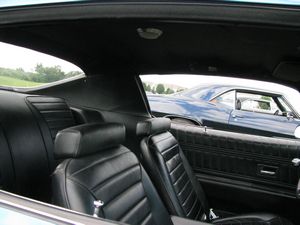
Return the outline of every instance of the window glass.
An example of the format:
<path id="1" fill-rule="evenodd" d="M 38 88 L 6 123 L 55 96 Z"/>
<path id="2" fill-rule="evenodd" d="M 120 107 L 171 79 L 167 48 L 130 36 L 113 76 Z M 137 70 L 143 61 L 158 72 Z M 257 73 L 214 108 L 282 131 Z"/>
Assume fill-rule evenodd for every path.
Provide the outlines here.
<path id="1" fill-rule="evenodd" d="M 2 0 L 0 3 L 0 7 L 9 7 L 22 6 L 40 4 L 58 3 L 73 2 L 84 2 L 84 0 Z M 285 5 L 296 6 L 300 5 L 300 1 L 298 0 L 224 0 L 222 1 L 229 2 L 249 3 L 264 4 L 276 4 Z"/>
<path id="2" fill-rule="evenodd" d="M 54 225 L 54 223 L 53 223 L 36 218 L 31 216 L 20 213 L 15 211 L 0 207 L 0 224 L 3 225 L 19 224 L 20 225 Z"/>
<path id="3" fill-rule="evenodd" d="M 283 97 L 279 97 L 278 100 L 282 106 L 283 108 L 283 112 L 291 112 L 292 110 L 291 109 L 282 98 Z"/>
<path id="4" fill-rule="evenodd" d="M 270 114 L 279 114 L 279 112 L 281 112 L 280 108 L 278 107 L 274 100 L 271 96 L 269 96 L 258 94 L 246 93 L 238 92 L 237 95 L 237 109 L 240 110 Z"/>
<path id="5" fill-rule="evenodd" d="M 64 60 L 42 53 L 25 48 L 13 45 L 0 42 L 0 86 L 18 88 L 32 88 L 49 84 L 55 82 L 67 79 L 71 79 L 76 77 L 80 77 L 84 76 L 83 71 L 78 67 Z"/>
<path id="6" fill-rule="evenodd" d="M 169 117 L 173 122 L 179 121 L 185 124 L 198 124 L 195 126 L 204 126 L 218 130 L 223 130 L 235 132 L 240 131 L 246 133 L 253 134 L 253 128 L 259 128 L 257 135 L 270 135 L 270 133 L 286 137 L 287 134 L 294 138 L 295 136 L 295 127 L 300 126 L 299 105 L 300 93 L 296 90 L 286 86 L 274 83 L 228 77 L 216 76 L 192 75 L 175 74 L 173 75 L 144 75 L 140 76 L 142 82 L 144 87 L 152 115 L 156 117 Z"/>
<path id="7" fill-rule="evenodd" d="M 298 0 L 226 0 L 224 1 L 231 2 L 235 2 L 246 3 L 250 3 L 267 4 L 273 4 L 288 5 L 292 5 L 290 6 L 294 5 L 295 6 L 300 5 L 300 1 Z"/>
<path id="8" fill-rule="evenodd" d="M 211 101 L 211 102 L 216 103 L 223 104 L 227 106 L 228 106 L 233 109 L 235 105 L 235 91 L 230 91 L 228 92 L 227 92 L 219 96 L 212 100 Z"/>
<path id="9" fill-rule="evenodd" d="M 0 7 L 7 7 L 24 6 L 29 5 L 44 4 L 55 3 L 72 2 L 81 2 L 77 0 L 2 0 L 0 3 Z"/>
<path id="10" fill-rule="evenodd" d="M 140 75 L 144 89 L 146 93 L 151 111 L 160 115 L 175 115 L 188 116 L 200 120 L 208 119 L 213 120 L 227 118 L 228 109 L 233 109 L 236 103 L 234 90 L 241 88 L 260 91 L 266 93 L 270 93 L 270 96 L 257 95 L 246 93 L 238 93 L 240 98 L 249 99 L 241 105 L 244 110 L 273 114 L 279 109 L 279 114 L 282 113 L 276 103 L 271 96 L 283 95 L 299 114 L 300 108 L 299 101 L 300 95 L 298 91 L 286 86 L 278 84 L 253 80 L 218 76 L 190 75 L 183 74 L 163 75 L 153 75 Z"/>

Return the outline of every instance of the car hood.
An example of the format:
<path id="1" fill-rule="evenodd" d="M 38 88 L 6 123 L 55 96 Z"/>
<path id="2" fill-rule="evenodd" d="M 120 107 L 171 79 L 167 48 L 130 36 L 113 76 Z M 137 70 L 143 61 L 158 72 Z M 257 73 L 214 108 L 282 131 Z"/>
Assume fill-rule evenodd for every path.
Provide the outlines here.
<path id="1" fill-rule="evenodd" d="M 202 99 L 196 100 L 196 99 L 184 96 L 163 95 L 147 95 L 150 105 L 152 104 L 150 103 L 164 103 L 180 105 L 185 105 L 189 104 L 194 106 L 198 106 L 202 108 L 208 108 L 215 107 L 215 104 L 201 100 Z"/>

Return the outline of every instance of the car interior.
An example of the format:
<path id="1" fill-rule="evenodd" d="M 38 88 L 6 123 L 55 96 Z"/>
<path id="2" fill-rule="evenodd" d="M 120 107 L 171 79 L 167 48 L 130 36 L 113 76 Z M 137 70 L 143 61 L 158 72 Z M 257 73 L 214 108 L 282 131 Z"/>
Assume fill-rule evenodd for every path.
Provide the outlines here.
<path id="1" fill-rule="evenodd" d="M 0 41 L 45 53 L 64 59 L 80 67 L 85 73 L 84 77 L 42 87 L 23 89 L 0 87 L 0 189 L 28 198 L 55 205 L 82 213 L 127 224 L 168 224 L 279 225 L 300 224 L 300 187 L 299 183 L 300 173 L 299 165 L 292 162 L 294 158 L 300 158 L 300 145 L 297 139 L 271 137 L 207 128 L 190 118 L 178 117 L 161 118 L 152 114 L 139 75 L 144 74 L 170 74 L 174 73 L 228 76 L 275 82 L 300 90 L 300 21 L 299 12 L 273 6 L 257 8 L 246 4 L 218 5 L 158 5 L 123 5 L 123 11 L 118 11 L 117 5 L 94 4 L 65 4 L 4 10 L 0 11 Z M 147 28 L 162 31 L 153 34 Z"/>

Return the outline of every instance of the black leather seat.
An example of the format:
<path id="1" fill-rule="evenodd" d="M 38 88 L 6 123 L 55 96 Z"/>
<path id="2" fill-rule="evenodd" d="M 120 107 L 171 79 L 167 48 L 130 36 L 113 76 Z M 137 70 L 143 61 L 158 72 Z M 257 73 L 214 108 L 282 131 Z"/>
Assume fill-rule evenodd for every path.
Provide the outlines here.
<path id="1" fill-rule="evenodd" d="M 142 157 L 144 165 L 152 180 L 156 186 L 170 213 L 179 216 L 201 221 L 208 220 L 215 224 L 228 224 L 275 225 L 285 225 L 292 224 L 288 221 L 273 214 L 250 214 L 225 218 L 211 219 L 212 215 L 203 190 L 200 184 L 197 180 L 191 168 L 178 143 L 174 136 L 169 132 L 171 124 L 170 120 L 166 118 L 156 118 L 137 123 L 137 135 L 143 137 L 141 144 Z"/>
<path id="2" fill-rule="evenodd" d="M 109 124 L 103 124 L 93 123 L 69 128 L 59 132 L 55 141 L 55 156 L 61 159 L 65 159 L 57 168 L 53 175 L 53 197 L 54 203 L 60 206 L 91 215 L 94 211 L 94 200 L 100 200 L 104 202 L 99 213 L 100 217 L 123 222 L 130 224 L 140 224 L 173 225 L 171 219 L 148 176 L 134 154 L 128 149 L 121 144 L 125 138 L 125 126 L 113 123 Z"/>

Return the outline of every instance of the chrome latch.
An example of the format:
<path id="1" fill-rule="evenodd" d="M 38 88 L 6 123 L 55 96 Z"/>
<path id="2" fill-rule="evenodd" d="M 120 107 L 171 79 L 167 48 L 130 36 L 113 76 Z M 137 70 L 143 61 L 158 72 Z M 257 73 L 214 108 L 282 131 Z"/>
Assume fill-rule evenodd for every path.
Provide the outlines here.
<path id="1" fill-rule="evenodd" d="M 219 216 L 218 216 L 214 213 L 212 207 L 209 211 L 209 220 L 212 221 L 219 218 Z"/>
<path id="2" fill-rule="evenodd" d="M 294 158 L 292 161 L 293 165 L 296 167 L 298 167 L 300 164 L 300 159 L 298 158 Z"/>
<path id="3" fill-rule="evenodd" d="M 95 201 L 93 203 L 94 207 L 94 211 L 93 216 L 99 218 L 99 215 L 101 208 L 104 204 L 104 202 L 100 200 Z"/>

